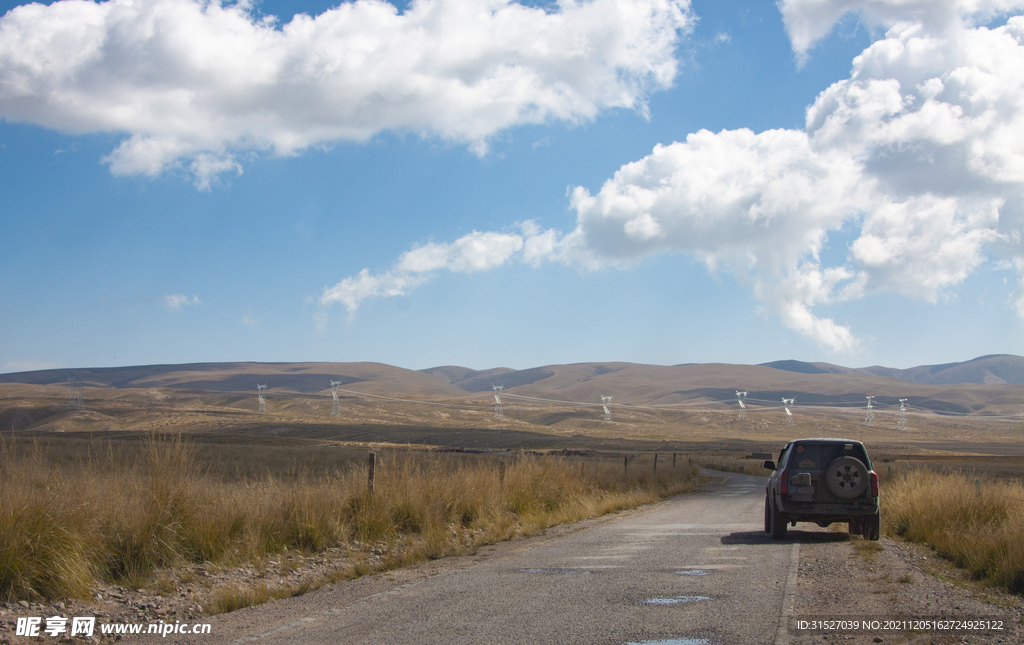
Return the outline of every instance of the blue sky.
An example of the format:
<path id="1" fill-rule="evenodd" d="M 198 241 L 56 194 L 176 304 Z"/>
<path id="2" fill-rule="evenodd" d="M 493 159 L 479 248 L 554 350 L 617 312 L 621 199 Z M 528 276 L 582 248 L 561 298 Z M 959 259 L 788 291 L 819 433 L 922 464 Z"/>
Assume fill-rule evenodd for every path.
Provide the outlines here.
<path id="1" fill-rule="evenodd" d="M 1024 140 L 1006 134 L 1021 130 L 1024 21 L 1013 19 L 1015 1 L 943 3 L 835 2 L 838 22 L 806 0 L 717 2 L 602 0 L 601 13 L 544 4 L 545 12 L 514 14 L 542 47 L 524 53 L 517 42 L 462 43 L 474 29 L 508 31 L 504 1 L 443 0 L 450 25 L 416 31 L 426 42 L 400 46 L 425 3 L 346 25 L 353 43 L 380 23 L 396 30 L 398 45 L 376 42 L 369 51 L 382 68 L 323 71 L 354 59 L 322 35 L 310 45 L 278 44 L 293 71 L 232 86 L 241 69 L 259 68 L 268 30 L 283 37 L 296 12 L 316 26 L 331 3 L 269 2 L 202 12 L 189 0 L 126 0 L 90 25 L 108 45 L 96 46 L 57 3 L 30 13 L 5 0 L 0 27 L 0 371 L 210 361 L 377 361 L 416 369 L 452 363 L 479 369 L 590 361 L 757 363 L 785 359 L 899 367 L 964 360 L 990 353 L 1024 354 L 1022 217 Z M 155 7 L 186 36 L 197 20 L 210 23 L 151 60 L 137 53 L 153 43 L 133 13 Z M 443 49 L 456 59 L 475 46 L 484 51 L 413 78 L 403 61 Z M 632 32 L 604 19 L 611 7 L 641 20 Z M 557 48 L 574 38 L 590 45 L 560 58 Z M 203 109 L 173 103 L 183 93 L 204 97 Z M 232 63 L 230 52 L 251 42 L 255 51 Z M 502 74 L 537 73 L 503 85 Z M 362 104 L 349 96 L 369 86 Z"/>

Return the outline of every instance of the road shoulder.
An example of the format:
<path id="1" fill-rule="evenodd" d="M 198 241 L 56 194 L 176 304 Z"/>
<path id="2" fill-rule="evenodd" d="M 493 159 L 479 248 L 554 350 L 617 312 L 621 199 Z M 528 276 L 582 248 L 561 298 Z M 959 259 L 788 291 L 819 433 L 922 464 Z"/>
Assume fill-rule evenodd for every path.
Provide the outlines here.
<path id="1" fill-rule="evenodd" d="M 998 617 L 1006 622 L 1006 631 L 981 633 L 917 632 L 898 630 L 845 631 L 841 629 L 811 634 L 790 628 L 790 643 L 797 645 L 838 642 L 849 643 L 907 643 L 918 644 L 973 643 L 1018 643 L 1024 618 L 1024 599 L 987 588 L 967 579 L 966 575 L 926 547 L 883 537 L 879 542 L 872 542 L 839 533 L 834 540 L 804 540 L 801 546 L 797 588 L 794 606 L 794 620 L 820 620 L 875 619 L 880 620 L 941 618 L 954 621 L 990 617 Z M 814 532 L 828 533 L 824 528 Z"/>

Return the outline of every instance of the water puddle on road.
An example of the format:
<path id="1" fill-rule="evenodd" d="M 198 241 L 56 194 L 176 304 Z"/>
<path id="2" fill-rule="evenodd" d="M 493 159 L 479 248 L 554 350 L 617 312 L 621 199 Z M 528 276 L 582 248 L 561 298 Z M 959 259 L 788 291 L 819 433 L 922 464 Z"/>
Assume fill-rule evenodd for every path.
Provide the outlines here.
<path id="1" fill-rule="evenodd" d="M 678 575 L 697 576 L 701 576 L 706 575 L 710 573 L 708 569 L 687 569 L 685 570 L 679 570 L 675 572 Z"/>
<path id="2" fill-rule="evenodd" d="M 668 638 L 670 639 L 665 639 L 638 641 L 625 642 L 624 645 L 711 645 L 711 641 L 704 639 L 676 638 Z"/>
<path id="3" fill-rule="evenodd" d="M 669 605 L 689 603 L 711 600 L 711 597 L 701 596 L 675 596 L 677 597 L 665 598 L 656 598 L 645 600 L 643 604 L 662 605 Z"/>
<path id="4" fill-rule="evenodd" d="M 566 569 L 548 568 L 532 568 L 528 569 L 519 569 L 515 572 L 552 575 L 588 575 L 592 573 L 591 571 Z"/>

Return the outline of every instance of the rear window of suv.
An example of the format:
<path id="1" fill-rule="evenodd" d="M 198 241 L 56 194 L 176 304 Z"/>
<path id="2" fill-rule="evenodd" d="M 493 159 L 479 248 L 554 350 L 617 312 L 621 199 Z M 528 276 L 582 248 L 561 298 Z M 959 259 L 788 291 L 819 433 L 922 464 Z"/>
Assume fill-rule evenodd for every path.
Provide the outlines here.
<path id="1" fill-rule="evenodd" d="M 861 460 L 868 468 L 872 468 L 862 445 L 854 443 L 852 449 L 848 454 L 845 449 L 847 442 L 841 443 L 797 443 L 791 447 L 787 468 L 792 471 L 822 471 L 836 459 L 847 454 Z"/>

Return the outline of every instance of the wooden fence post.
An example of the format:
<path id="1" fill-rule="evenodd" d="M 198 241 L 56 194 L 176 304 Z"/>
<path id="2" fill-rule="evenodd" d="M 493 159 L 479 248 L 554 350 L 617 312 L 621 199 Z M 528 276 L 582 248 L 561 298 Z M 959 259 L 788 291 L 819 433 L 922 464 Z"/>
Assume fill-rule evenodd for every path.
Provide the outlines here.
<path id="1" fill-rule="evenodd" d="M 503 485 L 505 477 L 506 467 L 506 463 L 504 459 L 499 461 L 499 485 Z"/>
<path id="2" fill-rule="evenodd" d="M 624 459 L 624 473 L 627 472 L 628 472 L 628 456 L 625 456 Z"/>
<path id="3" fill-rule="evenodd" d="M 371 451 L 368 458 L 368 494 L 372 495 L 374 492 L 375 468 L 376 454 Z"/>
<path id="4" fill-rule="evenodd" d="M 655 475 L 657 471 L 658 453 L 655 453 L 654 456 L 653 472 Z"/>

